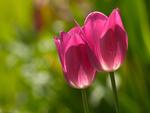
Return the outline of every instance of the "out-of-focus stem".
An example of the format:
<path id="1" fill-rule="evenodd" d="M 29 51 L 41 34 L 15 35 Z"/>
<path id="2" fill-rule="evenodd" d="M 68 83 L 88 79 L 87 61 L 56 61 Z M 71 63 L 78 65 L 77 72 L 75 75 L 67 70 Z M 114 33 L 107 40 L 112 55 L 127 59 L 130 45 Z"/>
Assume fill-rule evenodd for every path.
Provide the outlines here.
<path id="1" fill-rule="evenodd" d="M 110 72 L 110 76 L 111 82 L 112 87 L 114 96 L 115 100 L 114 98 L 115 102 L 116 113 L 120 113 L 118 99 L 117 90 L 115 80 L 114 72 Z"/>
<path id="2" fill-rule="evenodd" d="M 81 89 L 82 101 L 83 103 L 84 113 L 89 113 L 89 108 L 88 104 L 87 97 L 86 89 Z"/>

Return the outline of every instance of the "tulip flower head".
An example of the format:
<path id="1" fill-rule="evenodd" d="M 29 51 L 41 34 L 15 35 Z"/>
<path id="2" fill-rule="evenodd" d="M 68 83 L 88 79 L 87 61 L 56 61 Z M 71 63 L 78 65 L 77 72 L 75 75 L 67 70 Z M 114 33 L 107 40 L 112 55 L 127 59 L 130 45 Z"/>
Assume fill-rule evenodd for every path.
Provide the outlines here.
<path id="1" fill-rule="evenodd" d="M 82 29 L 78 26 L 73 28 L 68 32 L 62 32 L 61 31 L 60 36 L 54 38 L 55 44 L 57 48 L 59 56 L 62 66 L 62 67 L 64 74 L 65 77 L 70 86 L 80 89 L 88 87 L 93 81 L 95 77 L 95 73 L 96 71 L 92 66 L 90 63 L 87 53 L 88 49 L 87 44 L 83 41 L 83 37 L 84 37 Z"/>
<path id="2" fill-rule="evenodd" d="M 88 15 L 85 21 L 83 28 L 83 30 L 85 34 L 84 40 L 86 41 L 89 46 L 90 50 L 89 48 L 88 54 L 91 64 L 99 71 L 104 71 L 111 72 L 117 70 L 123 62 L 125 57 L 128 46 L 128 41 L 127 34 L 124 28 L 119 11 L 119 9 L 114 9 L 108 18 L 107 16 L 99 12 L 93 12 Z"/>

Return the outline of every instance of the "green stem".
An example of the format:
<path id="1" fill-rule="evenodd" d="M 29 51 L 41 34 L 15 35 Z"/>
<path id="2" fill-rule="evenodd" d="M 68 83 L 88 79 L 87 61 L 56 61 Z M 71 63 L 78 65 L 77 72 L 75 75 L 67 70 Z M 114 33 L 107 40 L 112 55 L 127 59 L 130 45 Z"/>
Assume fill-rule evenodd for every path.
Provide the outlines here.
<path id="1" fill-rule="evenodd" d="M 89 113 L 89 109 L 88 105 L 87 96 L 86 89 L 81 89 L 82 101 L 83 103 L 84 113 Z"/>
<path id="2" fill-rule="evenodd" d="M 116 113 L 121 113 L 119 111 L 119 107 L 118 98 L 116 85 L 115 80 L 114 72 L 110 72 L 110 77 L 113 91 L 115 100 L 115 103 Z"/>

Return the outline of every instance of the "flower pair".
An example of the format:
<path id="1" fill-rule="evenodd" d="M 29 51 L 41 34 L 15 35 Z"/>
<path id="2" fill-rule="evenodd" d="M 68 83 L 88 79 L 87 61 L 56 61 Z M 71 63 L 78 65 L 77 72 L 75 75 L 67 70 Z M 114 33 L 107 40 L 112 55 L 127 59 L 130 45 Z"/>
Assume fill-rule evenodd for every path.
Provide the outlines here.
<path id="1" fill-rule="evenodd" d="M 78 25 L 70 30 L 69 32 L 61 32 L 59 36 L 54 39 L 59 55 L 63 70 L 66 79 L 71 86 L 75 88 L 84 88 L 89 86 L 93 81 L 95 77 L 95 72 L 97 71 L 101 71 L 112 72 L 118 69 L 123 62 L 125 57 L 126 53 L 128 47 L 127 34 L 125 30 L 121 19 L 120 14 L 118 9 L 114 9 L 108 18 L 107 16 L 99 12 L 93 12 L 89 14 L 85 20 L 84 25 L 81 27 Z"/>

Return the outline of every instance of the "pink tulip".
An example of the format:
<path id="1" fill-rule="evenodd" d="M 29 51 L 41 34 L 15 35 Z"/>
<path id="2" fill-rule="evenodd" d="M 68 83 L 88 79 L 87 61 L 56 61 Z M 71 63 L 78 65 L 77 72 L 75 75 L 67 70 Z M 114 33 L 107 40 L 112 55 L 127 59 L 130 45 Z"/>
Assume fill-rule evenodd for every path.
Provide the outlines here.
<path id="1" fill-rule="evenodd" d="M 119 9 L 114 9 L 110 15 L 108 17 L 103 14 L 99 12 L 93 12 L 88 15 L 85 21 L 85 23 L 83 27 L 83 31 L 85 32 L 85 36 L 84 39 L 87 43 L 89 45 L 90 51 L 88 51 L 88 55 L 90 59 L 90 61 L 93 65 L 98 71 L 106 71 L 111 72 L 117 70 L 123 62 L 125 57 L 128 46 L 128 41 L 127 34 L 125 30 L 120 16 Z"/>
<path id="2" fill-rule="evenodd" d="M 58 52 L 59 56 L 62 66 L 65 77 L 70 86 L 74 87 L 79 89 L 87 87 L 92 83 L 95 77 L 95 70 L 91 65 L 88 58 L 87 53 L 88 48 L 84 41 L 82 39 L 84 36 L 82 30 L 79 26 L 73 28 L 68 32 L 61 32 L 59 37 L 57 37 L 54 39 L 56 47 L 57 47 Z"/>

